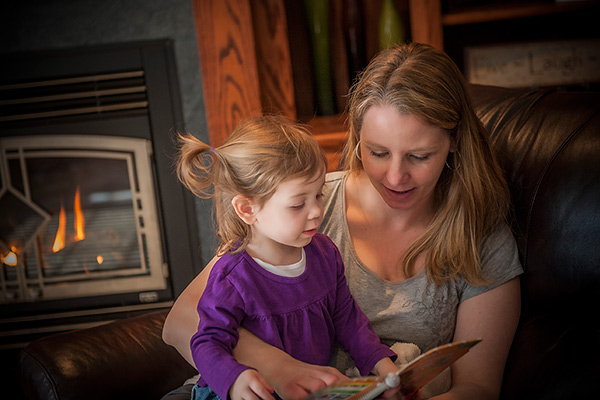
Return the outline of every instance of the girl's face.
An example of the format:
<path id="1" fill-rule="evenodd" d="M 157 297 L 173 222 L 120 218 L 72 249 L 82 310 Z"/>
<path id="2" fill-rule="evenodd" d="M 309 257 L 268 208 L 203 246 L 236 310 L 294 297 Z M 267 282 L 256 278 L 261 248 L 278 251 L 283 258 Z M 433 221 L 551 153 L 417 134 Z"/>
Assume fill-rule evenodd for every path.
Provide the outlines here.
<path id="1" fill-rule="evenodd" d="M 310 243 L 322 220 L 323 212 L 323 199 L 322 190 L 325 179 L 324 172 L 312 178 L 296 178 L 287 180 L 281 183 L 273 195 L 259 210 L 255 215 L 255 221 L 252 225 L 252 238 L 250 246 L 253 250 L 259 249 L 273 260 L 262 259 L 267 262 L 275 263 L 278 258 L 285 259 L 286 252 L 297 254 L 294 250 L 305 246 Z M 261 254 L 256 254 L 257 258 L 261 258 Z"/>
<path id="2" fill-rule="evenodd" d="M 434 190 L 445 164 L 449 152 L 455 151 L 449 133 L 439 127 L 427 124 L 418 117 L 409 114 L 401 115 L 394 107 L 377 105 L 368 109 L 364 116 L 361 132 L 360 153 L 364 170 L 374 187 L 388 206 L 393 209 L 409 210 L 421 207 L 431 207 L 433 203 Z"/>

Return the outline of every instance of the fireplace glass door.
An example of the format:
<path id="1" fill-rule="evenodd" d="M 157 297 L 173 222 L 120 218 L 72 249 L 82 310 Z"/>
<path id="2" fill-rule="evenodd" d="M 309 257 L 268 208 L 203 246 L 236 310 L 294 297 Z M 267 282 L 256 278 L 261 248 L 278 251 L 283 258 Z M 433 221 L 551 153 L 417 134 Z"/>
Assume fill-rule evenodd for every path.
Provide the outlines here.
<path id="1" fill-rule="evenodd" d="M 0 138 L 1 185 L 0 190 L 0 228 L 1 286 L 0 303 L 13 303 L 160 290 L 165 289 L 167 285 L 154 185 L 150 142 L 144 139 L 121 137 L 84 135 L 45 135 Z"/>

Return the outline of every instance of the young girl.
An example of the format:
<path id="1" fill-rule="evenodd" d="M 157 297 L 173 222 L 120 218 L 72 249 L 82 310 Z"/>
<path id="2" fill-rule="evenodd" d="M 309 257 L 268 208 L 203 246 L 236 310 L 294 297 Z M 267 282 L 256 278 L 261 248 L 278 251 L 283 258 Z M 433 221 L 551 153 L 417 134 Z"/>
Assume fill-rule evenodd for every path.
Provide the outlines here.
<path id="1" fill-rule="evenodd" d="M 217 255 L 221 257 L 212 269 L 206 288 L 198 304 L 200 320 L 197 332 L 190 341 L 193 358 L 201 377 L 191 394 L 194 399 L 213 398 L 215 393 L 222 399 L 273 399 L 273 390 L 257 371 L 237 362 L 231 354 L 238 340 L 238 328 L 242 326 L 263 340 L 283 350 L 297 359 L 312 364 L 327 365 L 335 339 L 351 354 L 362 375 L 369 374 L 373 370 L 381 376 L 397 370 L 391 358 L 395 358 L 395 353 L 382 344 L 349 292 L 339 251 L 327 236 L 317 233 L 323 214 L 322 189 L 324 182 L 327 161 L 316 141 L 301 127 L 280 117 L 262 117 L 242 122 L 220 148 L 212 148 L 191 136 L 181 137 L 178 177 L 198 197 L 213 197 L 220 244 Z"/>

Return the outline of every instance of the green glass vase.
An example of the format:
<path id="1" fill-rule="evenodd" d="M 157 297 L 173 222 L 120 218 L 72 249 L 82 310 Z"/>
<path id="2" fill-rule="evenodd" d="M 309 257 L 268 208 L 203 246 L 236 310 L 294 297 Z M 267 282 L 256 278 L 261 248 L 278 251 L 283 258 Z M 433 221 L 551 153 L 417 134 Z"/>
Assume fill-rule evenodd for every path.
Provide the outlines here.
<path id="1" fill-rule="evenodd" d="M 329 31 L 329 0 L 304 0 L 312 51 L 312 63 L 314 72 L 317 109 L 317 114 L 322 115 L 331 115 L 335 114 L 335 103 L 333 91 L 331 57 Z"/>
<path id="2" fill-rule="evenodd" d="M 405 38 L 403 23 L 393 0 L 383 0 L 379 23 L 379 47 L 381 51 L 396 44 L 404 42 Z"/>

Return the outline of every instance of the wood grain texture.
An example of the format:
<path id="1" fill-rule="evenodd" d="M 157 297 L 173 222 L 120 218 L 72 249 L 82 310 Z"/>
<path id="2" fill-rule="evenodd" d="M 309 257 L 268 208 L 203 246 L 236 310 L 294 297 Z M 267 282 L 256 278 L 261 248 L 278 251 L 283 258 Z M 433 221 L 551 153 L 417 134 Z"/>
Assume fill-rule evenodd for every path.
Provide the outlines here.
<path id="1" fill-rule="evenodd" d="M 296 108 L 294 96 L 294 86 L 290 53 L 290 45 L 288 39 L 288 30 L 285 7 L 283 0 L 252 0 L 251 5 L 252 18 L 254 28 L 260 95 L 263 113 L 275 113 L 284 115 L 292 119 L 296 119 Z"/>
<path id="2" fill-rule="evenodd" d="M 221 144 L 242 118 L 262 114 L 254 39 L 249 0 L 193 0 L 194 13 L 202 73 L 207 122 L 211 145 L 216 146 Z"/>
<path id="3" fill-rule="evenodd" d="M 412 41 L 429 44 L 439 49 L 444 50 L 444 43 L 442 21 L 442 14 L 441 5 L 439 0 L 410 0 L 409 4 L 411 27 L 411 33 Z"/>

